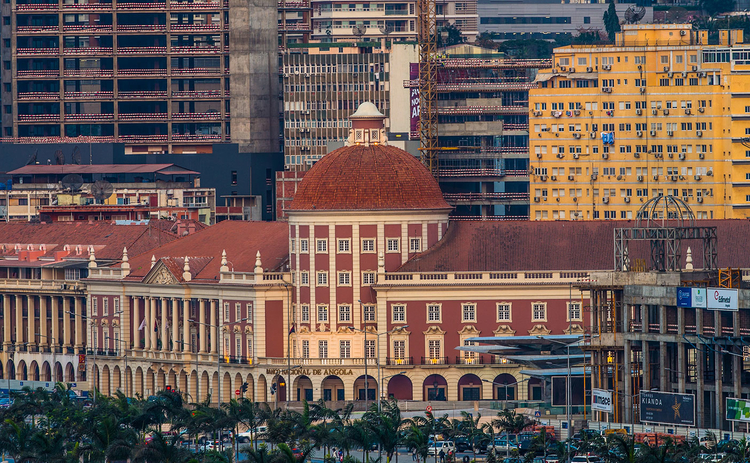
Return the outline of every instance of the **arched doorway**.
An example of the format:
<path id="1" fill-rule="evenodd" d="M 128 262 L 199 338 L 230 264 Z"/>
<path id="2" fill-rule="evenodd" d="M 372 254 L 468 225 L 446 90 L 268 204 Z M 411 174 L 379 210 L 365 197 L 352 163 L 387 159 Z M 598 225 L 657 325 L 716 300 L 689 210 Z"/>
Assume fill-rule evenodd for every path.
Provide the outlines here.
<path id="1" fill-rule="evenodd" d="M 119 365 L 117 365 L 112 369 L 111 378 L 112 376 L 111 383 L 112 392 L 118 392 L 116 391 L 124 392 L 122 384 L 122 378 L 121 371 Z"/>
<path id="2" fill-rule="evenodd" d="M 398 374 L 389 379 L 387 385 L 387 390 L 388 398 L 392 398 L 398 400 L 413 400 L 413 385 L 410 379 L 406 375 Z"/>
<path id="3" fill-rule="evenodd" d="M 429 401 L 447 401 L 448 389 L 447 381 L 440 374 L 434 374 L 427 377 L 423 383 L 423 392 L 424 400 Z"/>
<path id="4" fill-rule="evenodd" d="M 208 397 L 211 393 L 209 382 L 209 376 L 207 372 L 203 371 L 201 375 L 201 382 L 198 394 L 200 396 L 199 400 L 202 401 Z"/>
<path id="5" fill-rule="evenodd" d="M 263 403 L 267 402 L 267 398 L 268 388 L 266 379 L 264 375 L 260 375 L 257 382 L 257 402 L 263 402 Z"/>
<path id="6" fill-rule="evenodd" d="M 0 379 L 6 379 L 4 374 L 5 372 L 4 368 L 3 367 L 2 363 L 0 363 Z"/>
<path id="7" fill-rule="evenodd" d="M 125 381 L 124 388 L 125 388 L 124 392 L 128 397 L 135 396 L 134 392 L 133 383 L 133 374 L 132 370 L 129 365 L 125 371 Z"/>
<path id="8" fill-rule="evenodd" d="M 468 401 L 482 400 L 482 381 L 476 374 L 466 374 L 460 378 L 458 384 L 459 396 L 459 400 Z"/>
<path id="9" fill-rule="evenodd" d="M 145 380 L 146 390 L 144 396 L 147 398 L 153 395 L 155 395 L 156 391 L 155 375 L 152 368 L 148 368 L 146 372 L 146 376 Z"/>
<path id="10" fill-rule="evenodd" d="M 60 362 L 56 362 L 55 365 L 54 370 L 53 380 L 57 382 L 65 382 L 65 378 L 63 374 L 63 370 L 62 366 Z"/>
<path id="11" fill-rule="evenodd" d="M 341 401 L 345 400 L 345 394 L 343 381 L 337 376 L 329 376 L 324 378 L 321 384 L 322 395 L 323 401 Z"/>
<path id="12" fill-rule="evenodd" d="M 108 396 L 111 395 L 110 386 L 110 371 L 108 365 L 106 365 L 101 369 L 100 387 L 101 393 Z"/>
<path id="13" fill-rule="evenodd" d="M 28 380 L 28 373 L 26 363 L 22 360 L 21 360 L 18 365 L 18 369 L 17 374 L 19 380 L 24 380 L 24 381 Z"/>
<path id="14" fill-rule="evenodd" d="M 376 380 L 371 376 L 367 374 L 367 387 L 365 387 L 365 376 L 363 375 L 355 380 L 354 385 L 354 396 L 355 400 L 365 400 L 365 398 L 370 401 L 374 401 L 377 400 L 377 395 L 378 385 Z M 365 395 L 365 390 L 367 390 L 367 398 Z"/>
<path id="15" fill-rule="evenodd" d="M 242 387 L 245 382 L 240 372 L 235 375 L 234 386 L 235 384 L 235 390 L 233 391 L 233 395 L 232 397 L 236 399 L 240 399 L 242 396 Z M 239 390 L 240 394 L 236 394 Z"/>
<path id="16" fill-rule="evenodd" d="M 272 397 L 271 400 L 281 402 L 286 401 L 287 397 L 286 390 L 287 392 L 286 378 L 280 375 L 276 375 L 273 380 L 272 386 L 274 383 L 276 387 L 275 397 Z"/>
<path id="17" fill-rule="evenodd" d="M 184 370 L 180 370 L 179 377 L 177 383 L 177 388 L 182 394 L 186 394 L 190 395 L 191 401 L 197 400 L 190 393 L 188 383 L 187 372 Z"/>
<path id="18" fill-rule="evenodd" d="M 52 380 L 52 370 L 49 363 L 45 361 L 42 366 L 42 381 L 49 382 L 53 381 Z"/>
<path id="19" fill-rule="evenodd" d="M 254 387 L 254 379 L 252 375 L 248 374 L 246 381 L 248 385 L 246 393 L 244 397 L 249 400 L 253 402 L 255 394 Z"/>
<path id="20" fill-rule="evenodd" d="M 212 404 L 218 404 L 219 386 L 219 377 L 218 372 L 214 372 L 211 379 L 211 386 L 210 391 Z"/>
<path id="21" fill-rule="evenodd" d="M 40 381 L 40 376 L 39 367 L 36 361 L 32 361 L 30 365 L 30 369 L 31 375 L 30 380 L 33 381 Z"/>
<path id="22" fill-rule="evenodd" d="M 66 372 L 65 376 L 67 377 L 67 382 L 76 382 L 75 375 L 75 369 L 72 363 L 68 362 L 66 366 Z"/>
<path id="23" fill-rule="evenodd" d="M 142 367 L 138 366 L 135 372 L 135 386 L 131 393 L 134 397 L 136 394 L 140 394 L 141 396 L 145 396 L 144 389 L 144 383 L 143 372 Z"/>
<path id="24" fill-rule="evenodd" d="M 6 367 L 7 375 L 7 379 L 10 379 L 15 380 L 16 378 L 16 371 L 14 363 L 11 359 L 7 363 L 7 369 Z"/>
<path id="25" fill-rule="evenodd" d="M 313 402 L 313 386 L 312 382 L 308 376 L 303 375 L 295 378 L 293 385 L 293 389 L 295 392 L 295 398 L 298 402 L 304 400 L 308 402 Z"/>
<path id="26" fill-rule="evenodd" d="M 517 400 L 517 380 L 512 374 L 504 373 L 495 377 L 493 381 L 493 399 L 502 401 L 507 400 Z"/>
<path id="27" fill-rule="evenodd" d="M 232 387 L 231 376 L 228 372 L 223 375 L 222 379 L 221 390 L 221 402 L 227 402 L 234 397 Z"/>

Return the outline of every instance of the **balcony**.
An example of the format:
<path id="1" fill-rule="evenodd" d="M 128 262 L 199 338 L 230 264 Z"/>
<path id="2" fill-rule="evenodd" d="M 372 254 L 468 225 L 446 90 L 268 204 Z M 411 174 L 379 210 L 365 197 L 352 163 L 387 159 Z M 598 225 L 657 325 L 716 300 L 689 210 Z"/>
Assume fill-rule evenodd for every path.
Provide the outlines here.
<path id="1" fill-rule="evenodd" d="M 155 25 L 151 24 L 147 25 L 127 25 L 117 24 L 117 31 L 122 32 L 150 32 L 154 31 L 165 32 L 168 27 L 164 24 L 159 24 Z"/>
<path id="2" fill-rule="evenodd" d="M 448 365 L 449 363 L 449 359 L 446 355 L 446 357 L 421 357 L 421 364 L 424 365 Z"/>
<path id="3" fill-rule="evenodd" d="M 118 137 L 120 141 L 126 142 L 147 143 L 157 141 L 166 142 L 168 138 L 167 135 L 148 134 L 146 135 L 121 135 Z"/>
<path id="4" fill-rule="evenodd" d="M 303 23 L 288 23 L 286 24 L 279 24 L 278 26 L 280 30 L 293 31 L 299 31 L 303 32 L 312 30 L 311 26 L 307 24 Z"/>
<path id="5" fill-rule="evenodd" d="M 28 26 L 17 26 L 16 30 L 20 33 L 30 33 L 47 32 L 51 32 L 49 31 L 55 32 L 59 31 L 59 26 L 55 25 L 41 25 L 37 26 L 32 25 Z"/>
<path id="6" fill-rule="evenodd" d="M 281 367 L 286 367 L 290 361 L 294 365 L 299 365 L 302 367 L 349 367 L 364 366 L 365 362 L 365 358 L 293 358 L 289 359 L 284 357 L 277 357 L 273 358 L 259 358 L 257 363 L 267 365 L 275 365 Z M 377 365 L 377 360 L 374 358 L 366 358 L 368 367 Z"/>
<path id="7" fill-rule="evenodd" d="M 38 4 L 16 4 L 16 11 L 31 11 L 50 10 L 54 10 L 58 8 L 58 3 L 43 3 Z"/>
<path id="8" fill-rule="evenodd" d="M 217 134 L 172 134 L 172 141 L 184 141 L 207 142 L 217 141 L 221 140 L 221 135 Z"/>
<path id="9" fill-rule="evenodd" d="M 182 120 L 221 120 L 222 116 L 220 112 L 204 112 L 200 113 L 172 113 L 171 116 L 173 119 Z"/>
<path id="10" fill-rule="evenodd" d="M 153 76 L 167 76 L 167 69 L 155 68 L 150 69 L 118 69 L 117 74 L 120 76 L 138 76 L 142 75 Z M 121 91 L 120 95 L 123 93 Z"/>
<path id="11" fill-rule="evenodd" d="M 67 9 L 82 10 L 99 10 L 112 9 L 112 3 L 82 3 L 80 4 L 63 4 L 62 7 L 63 10 Z"/>
<path id="12" fill-rule="evenodd" d="M 195 3 L 183 2 L 170 2 L 170 8 L 173 10 L 190 10 L 188 11 L 198 10 L 221 9 L 225 7 L 224 4 L 216 2 Z"/>
<path id="13" fill-rule="evenodd" d="M 200 25 L 194 24 L 170 24 L 170 31 L 191 32 L 216 31 L 222 30 L 221 24 L 204 24 Z"/>
<path id="14" fill-rule="evenodd" d="M 455 203 L 459 202 L 487 202 L 496 203 L 519 202 L 524 202 L 528 203 L 530 199 L 529 193 L 445 193 L 444 197 L 446 201 Z"/>
<path id="15" fill-rule="evenodd" d="M 180 54 L 218 54 L 222 52 L 222 48 L 219 46 L 173 46 L 169 49 L 171 53 Z"/>
<path id="16" fill-rule="evenodd" d="M 172 75 L 216 75 L 229 74 L 229 70 L 221 68 L 172 68 L 171 71 Z"/>
<path id="17" fill-rule="evenodd" d="M 406 366 L 413 365 L 413 357 L 394 358 L 388 357 L 386 360 L 385 364 L 387 365 L 396 366 L 404 365 Z"/>
<path id="18" fill-rule="evenodd" d="M 278 9 L 306 9 L 310 8 L 310 1 L 278 1 Z"/>
<path id="19" fill-rule="evenodd" d="M 111 55 L 113 51 L 113 47 L 78 47 L 76 48 L 63 48 L 63 55 Z"/>
<path id="20" fill-rule="evenodd" d="M 122 55 L 125 54 L 150 55 L 153 54 L 165 54 L 168 48 L 164 47 L 117 47 L 117 53 Z"/>
<path id="21" fill-rule="evenodd" d="M 35 70 L 18 70 L 16 75 L 19 77 L 59 77 L 61 72 L 57 69 L 37 69 Z"/>
<path id="22" fill-rule="evenodd" d="M 91 92 L 64 92 L 65 99 L 98 99 L 113 98 L 113 91 L 95 91 Z"/>
<path id="23" fill-rule="evenodd" d="M 191 98 L 199 98 L 214 97 L 229 96 L 229 92 L 220 90 L 203 90 L 199 91 L 174 91 L 170 93 L 172 97 L 180 98 L 184 97 Z"/>
<path id="24" fill-rule="evenodd" d="M 60 92 L 25 92 L 17 94 L 17 100 L 57 100 L 60 96 Z"/>
<path id="25" fill-rule="evenodd" d="M 16 52 L 18 56 L 19 55 L 58 55 L 60 51 L 58 47 L 52 48 L 38 48 L 32 47 L 34 48 L 17 48 Z"/>
<path id="26" fill-rule="evenodd" d="M 153 119 L 159 120 L 163 120 L 168 117 L 168 113 L 130 113 L 124 114 L 120 113 L 118 116 L 118 120 L 123 121 L 154 120 Z"/>
<path id="27" fill-rule="evenodd" d="M 114 71 L 110 69 L 67 69 L 62 72 L 65 77 L 110 77 L 114 75 Z"/>
<path id="28" fill-rule="evenodd" d="M 167 91 L 161 90 L 154 90 L 150 91 L 118 91 L 118 98 L 159 98 L 167 96 Z"/>
<path id="29" fill-rule="evenodd" d="M 456 356 L 455 365 L 483 365 L 484 361 L 483 357 L 478 355 L 474 357 Z"/>
<path id="30" fill-rule="evenodd" d="M 113 32 L 113 25 L 95 25 L 85 24 L 83 25 L 63 25 L 63 32 L 74 32 L 78 31 L 93 32 Z"/>
<path id="31" fill-rule="evenodd" d="M 59 121 L 61 115 L 57 114 L 18 114 L 18 120 L 21 121 L 28 122 L 51 121 Z"/>
<path id="32" fill-rule="evenodd" d="M 237 356 L 223 356 L 219 358 L 221 363 L 230 364 L 252 364 L 252 359 L 248 359 L 247 357 Z"/>
<path id="33" fill-rule="evenodd" d="M 166 3 L 154 2 L 141 2 L 127 3 L 123 3 L 117 2 L 117 9 L 140 10 L 164 10 L 166 7 Z"/>
<path id="34" fill-rule="evenodd" d="M 63 118 L 67 121 L 88 121 L 111 120 L 115 119 L 113 114 L 96 114 L 92 113 L 90 114 L 66 114 Z"/>
<path id="35" fill-rule="evenodd" d="M 442 178 L 445 177 L 500 177 L 505 176 L 505 172 L 501 169 L 494 169 L 490 168 L 480 169 L 460 169 L 446 168 L 444 169 L 439 169 L 438 176 Z"/>
<path id="36" fill-rule="evenodd" d="M 34 280 L 12 279 L 0 279 L 0 289 L 7 290 L 12 290 L 49 291 L 56 292 L 62 290 L 69 291 L 83 291 L 83 285 L 79 285 L 79 281 L 55 280 Z M 57 114 L 55 117 L 59 117 Z"/>

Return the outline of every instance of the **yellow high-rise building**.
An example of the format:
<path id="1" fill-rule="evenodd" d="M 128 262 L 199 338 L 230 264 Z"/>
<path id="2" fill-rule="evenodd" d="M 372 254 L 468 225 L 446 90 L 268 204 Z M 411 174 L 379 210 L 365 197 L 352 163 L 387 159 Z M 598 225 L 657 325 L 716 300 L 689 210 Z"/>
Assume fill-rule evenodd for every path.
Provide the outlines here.
<path id="1" fill-rule="evenodd" d="M 540 71 L 536 79 L 540 86 L 530 91 L 530 219 L 535 220 L 558 220 L 631 219 L 644 202 L 657 195 L 670 195 L 681 198 L 691 207 L 697 218 L 744 218 L 750 216 L 750 44 L 742 46 L 742 30 L 720 30 L 718 45 L 708 45 L 708 31 L 693 31 L 689 24 L 625 25 L 613 45 L 576 45 L 554 49 L 553 68 Z"/>

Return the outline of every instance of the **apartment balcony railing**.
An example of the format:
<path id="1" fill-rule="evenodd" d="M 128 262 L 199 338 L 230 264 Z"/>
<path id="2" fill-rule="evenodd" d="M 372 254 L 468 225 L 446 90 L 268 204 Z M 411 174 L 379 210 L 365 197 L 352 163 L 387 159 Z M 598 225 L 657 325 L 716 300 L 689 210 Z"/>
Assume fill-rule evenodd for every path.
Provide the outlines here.
<path id="1" fill-rule="evenodd" d="M 65 120 L 87 121 L 102 120 L 114 120 L 114 114 L 96 114 L 92 113 L 90 114 L 66 114 L 64 117 Z"/>
<path id="2" fill-rule="evenodd" d="M 203 90 L 199 91 L 172 91 L 171 93 L 172 97 L 187 97 L 191 98 L 212 97 L 228 96 L 230 92 L 221 90 Z"/>
<path id="3" fill-rule="evenodd" d="M 117 9 L 146 10 L 153 10 L 157 9 L 162 10 L 166 8 L 166 3 L 156 2 L 141 2 L 127 3 L 123 3 L 117 2 Z"/>
<path id="4" fill-rule="evenodd" d="M 45 121 L 60 120 L 60 115 L 58 114 L 18 114 L 18 121 Z"/>
<path id="5" fill-rule="evenodd" d="M 388 357 L 386 360 L 386 365 L 413 365 L 413 357 L 394 358 Z"/>
<path id="6" fill-rule="evenodd" d="M 34 47 L 29 48 L 16 48 L 17 55 L 55 55 L 59 54 L 60 50 L 59 48 L 43 47 L 38 48 Z"/>
<path id="7" fill-rule="evenodd" d="M 217 31 L 222 30 L 221 24 L 204 24 L 200 25 L 192 24 L 170 24 L 170 30 L 175 31 L 197 32 L 204 31 Z"/>
<path id="8" fill-rule="evenodd" d="M 169 115 L 166 113 L 127 113 L 125 114 L 121 113 L 117 116 L 120 121 L 144 120 L 157 119 L 166 119 Z"/>
<path id="9" fill-rule="evenodd" d="M 490 168 L 480 169 L 451 169 L 446 168 L 438 170 L 438 176 L 441 177 L 501 177 L 505 175 L 503 169 L 494 169 Z"/>
<path id="10" fill-rule="evenodd" d="M 285 9 L 305 9 L 310 8 L 310 1 L 278 1 L 278 8 Z"/>
<path id="11" fill-rule="evenodd" d="M 480 365 L 484 364 L 484 360 L 482 356 L 478 355 L 474 357 L 456 356 L 455 365 Z"/>
<path id="12" fill-rule="evenodd" d="M 117 24 L 117 31 L 129 32 L 130 31 L 138 32 L 145 31 L 166 31 L 167 29 L 166 24 L 133 25 L 129 25 Z"/>
<path id="13" fill-rule="evenodd" d="M 67 69 L 63 71 L 63 75 L 67 77 L 110 77 L 114 75 L 114 71 L 111 69 Z"/>
<path id="14" fill-rule="evenodd" d="M 446 355 L 446 357 L 421 357 L 421 364 L 424 365 L 448 365 L 449 363 L 449 359 Z"/>
<path id="15" fill-rule="evenodd" d="M 632 332 L 641 332 L 642 330 L 642 324 L 641 322 L 631 321 L 630 323 L 630 327 L 629 331 Z"/>
<path id="16" fill-rule="evenodd" d="M 168 137 L 167 135 L 148 134 L 146 135 L 119 135 L 119 139 L 122 141 L 131 142 L 140 142 L 163 141 L 167 141 Z"/>
<path id="17" fill-rule="evenodd" d="M 660 331 L 660 327 L 659 323 L 652 323 L 648 324 L 648 332 L 651 333 L 659 333 Z"/>
<path id="18" fill-rule="evenodd" d="M 198 10 L 219 9 L 224 8 L 224 4 L 217 2 L 196 3 L 182 2 L 170 2 L 170 8 L 173 10 Z"/>
<path id="19" fill-rule="evenodd" d="M 229 70 L 221 68 L 172 68 L 171 71 L 172 75 L 196 75 L 201 74 L 214 75 L 229 74 Z"/>
<path id="20" fill-rule="evenodd" d="M 114 52 L 112 47 L 75 47 L 73 48 L 63 48 L 63 55 L 110 55 Z"/>
<path id="21" fill-rule="evenodd" d="M 507 123 L 503 123 L 503 129 L 506 130 L 519 130 L 528 131 L 529 129 L 529 124 L 523 124 Z"/>
<path id="22" fill-rule="evenodd" d="M 36 70 L 18 70 L 16 74 L 18 78 L 19 77 L 59 77 L 60 73 L 59 69 L 38 69 Z"/>
<path id="23" fill-rule="evenodd" d="M 750 329 L 746 328 L 740 328 L 740 335 L 743 336 L 750 336 Z"/>
<path id="24" fill-rule="evenodd" d="M 520 81 L 514 82 L 500 82 L 487 80 L 489 81 L 481 82 L 472 81 L 462 82 L 452 82 L 436 83 L 436 91 L 457 91 L 480 90 L 527 90 L 538 87 L 536 83 Z M 418 87 L 419 82 L 418 78 L 413 80 L 404 80 L 402 85 L 406 88 L 414 88 Z"/>
<path id="25" fill-rule="evenodd" d="M 113 25 L 89 25 L 85 24 L 83 25 L 64 25 L 62 30 L 66 32 L 71 31 L 81 31 L 104 32 L 109 32 L 113 31 Z"/>
<path id="26" fill-rule="evenodd" d="M 77 281 L 63 280 L 35 280 L 13 279 L 0 279 L 0 289 L 8 290 L 15 289 L 44 290 L 56 291 L 63 290 L 70 290 L 72 291 L 83 290 L 83 285 Z"/>
<path id="27" fill-rule="evenodd" d="M 678 325 L 676 324 L 668 324 L 667 327 L 667 333 L 669 333 L 673 334 L 678 332 Z"/>
<path id="28" fill-rule="evenodd" d="M 198 113 L 172 113 L 171 115 L 173 119 L 186 120 L 193 120 L 191 119 L 200 120 L 221 120 L 222 116 L 220 112 L 214 112 L 216 113 L 208 112 L 202 112 Z"/>
<path id="29" fill-rule="evenodd" d="M 117 46 L 117 54 L 138 54 L 142 55 L 151 54 L 163 54 L 167 52 L 167 47 L 123 47 Z"/>
<path id="30" fill-rule="evenodd" d="M 155 68 L 149 69 L 118 69 L 117 74 L 125 76 L 138 75 L 150 75 L 167 76 L 167 69 Z"/>
<path id="31" fill-rule="evenodd" d="M 525 170 L 505 170 L 505 176 L 522 177 L 527 177 L 529 176 L 529 172 Z"/>
<path id="32" fill-rule="evenodd" d="M 308 25 L 303 23 L 289 23 L 285 24 L 279 24 L 279 28 L 283 30 L 292 31 L 310 31 L 312 30 L 311 26 Z"/>
<path id="33" fill-rule="evenodd" d="M 465 106 L 461 107 L 438 107 L 438 114 L 445 115 L 469 115 L 492 114 L 524 114 L 528 113 L 528 108 L 525 106 Z M 526 129 L 528 129 L 528 124 L 526 124 Z"/>
<path id="34" fill-rule="evenodd" d="M 172 46 L 170 49 L 171 53 L 182 54 L 217 54 L 222 52 L 222 48 L 219 46 L 207 46 L 203 47 L 189 46 Z"/>
<path id="35" fill-rule="evenodd" d="M 95 10 L 112 9 L 112 3 L 83 3 L 81 4 L 63 4 L 61 9 L 91 10 Z"/>
<path id="36" fill-rule="evenodd" d="M 36 26 L 30 25 L 28 26 L 17 26 L 17 32 L 29 32 L 33 33 L 40 32 L 47 32 L 51 31 L 55 32 L 59 31 L 59 25 L 40 25 Z"/>
<path id="37" fill-rule="evenodd" d="M 59 99 L 61 93 L 57 92 L 25 92 L 17 94 L 17 100 L 54 100 Z"/>
<path id="38" fill-rule="evenodd" d="M 152 91 L 119 91 L 117 95 L 121 98 L 148 98 L 167 97 L 167 91 L 163 90 L 154 90 Z"/>
<path id="39" fill-rule="evenodd" d="M 92 91 L 90 92 L 64 92 L 65 98 L 74 99 L 96 99 L 113 98 L 113 91 Z"/>
<path id="40" fill-rule="evenodd" d="M 696 334 L 696 326 L 694 325 L 686 325 L 685 328 L 685 333 L 690 334 Z"/>
<path id="41" fill-rule="evenodd" d="M 366 361 L 368 366 L 376 366 L 377 362 L 376 358 L 293 358 L 289 359 L 285 357 L 278 357 L 270 358 L 266 357 L 264 358 L 258 358 L 258 363 L 268 365 L 287 366 L 289 362 L 294 365 L 299 365 L 302 367 L 314 366 L 333 367 L 342 366 L 340 367 L 351 366 L 364 366 Z"/>
<path id="42" fill-rule="evenodd" d="M 444 198 L 450 202 L 470 202 L 483 201 L 500 202 L 523 201 L 528 202 L 530 198 L 529 193 L 498 193 L 492 192 L 488 193 L 475 192 L 471 193 L 445 193 Z"/>
<path id="43" fill-rule="evenodd" d="M 706 327 L 705 325 L 703 328 L 703 335 L 708 336 L 714 336 L 716 335 L 716 331 L 714 327 L 710 326 Z"/>
<path id="44" fill-rule="evenodd" d="M 221 134 L 172 134 L 172 140 L 179 141 L 212 141 L 221 140 Z"/>
<path id="45" fill-rule="evenodd" d="M 721 329 L 721 335 L 724 336 L 733 336 L 734 334 L 734 328 L 730 326 L 729 327 L 725 326 L 722 326 Z"/>
<path id="46" fill-rule="evenodd" d="M 53 10 L 58 8 L 58 2 L 54 3 L 50 3 L 30 4 L 16 4 L 16 11 L 24 11 L 47 10 Z"/>
<path id="47" fill-rule="evenodd" d="M 253 360 L 246 357 L 240 356 L 223 356 L 219 358 L 221 363 L 232 364 L 251 364 Z"/>

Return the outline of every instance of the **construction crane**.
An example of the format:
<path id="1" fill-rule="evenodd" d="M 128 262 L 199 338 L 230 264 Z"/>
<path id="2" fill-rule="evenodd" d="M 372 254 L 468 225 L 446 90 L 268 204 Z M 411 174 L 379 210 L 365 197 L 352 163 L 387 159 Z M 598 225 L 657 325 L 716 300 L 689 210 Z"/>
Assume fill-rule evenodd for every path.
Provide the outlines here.
<path id="1" fill-rule="evenodd" d="M 419 119 L 420 153 L 421 160 L 434 177 L 438 176 L 438 119 L 436 86 L 437 82 L 437 28 L 435 0 L 418 0 L 418 38 L 420 50 L 419 63 L 419 85 L 420 105 Z"/>

